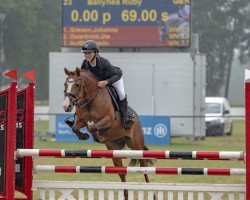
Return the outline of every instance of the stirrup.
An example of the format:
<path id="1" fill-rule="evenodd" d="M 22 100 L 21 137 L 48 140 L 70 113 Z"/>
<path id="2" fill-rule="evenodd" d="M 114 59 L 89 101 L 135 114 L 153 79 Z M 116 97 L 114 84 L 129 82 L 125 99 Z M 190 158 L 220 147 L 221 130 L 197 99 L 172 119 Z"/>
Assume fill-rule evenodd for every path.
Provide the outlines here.
<path id="1" fill-rule="evenodd" d="M 67 119 L 64 121 L 66 125 L 68 125 L 71 129 L 74 124 L 74 121 L 71 121 Z"/>

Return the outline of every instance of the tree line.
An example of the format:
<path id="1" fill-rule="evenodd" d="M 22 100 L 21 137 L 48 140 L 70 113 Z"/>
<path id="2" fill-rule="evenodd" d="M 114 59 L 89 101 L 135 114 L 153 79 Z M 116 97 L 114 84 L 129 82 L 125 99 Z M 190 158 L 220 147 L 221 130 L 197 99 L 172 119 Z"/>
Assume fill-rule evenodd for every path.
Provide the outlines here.
<path id="1" fill-rule="evenodd" d="M 36 73 L 36 99 L 47 100 L 48 96 L 49 70 L 48 71 L 49 61 L 49 52 L 57 51 L 61 51 L 61 11 L 62 9 L 61 0 L 21 0 L 23 1 L 15 0 L 0 0 L 0 13 L 4 13 L 6 16 L 3 25 L 3 46 L 5 57 L 5 62 L 2 67 L 2 71 L 6 69 L 17 69 L 21 79 L 21 74 L 30 70 L 35 69 Z M 20 82 L 25 82 L 25 80 L 19 79 Z"/>

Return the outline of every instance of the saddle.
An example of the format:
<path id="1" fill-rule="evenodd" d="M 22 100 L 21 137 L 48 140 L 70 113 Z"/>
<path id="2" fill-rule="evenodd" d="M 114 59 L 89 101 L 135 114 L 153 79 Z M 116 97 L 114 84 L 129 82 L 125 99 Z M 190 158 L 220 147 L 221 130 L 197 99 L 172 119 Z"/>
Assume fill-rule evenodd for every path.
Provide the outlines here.
<path id="1" fill-rule="evenodd" d="M 120 101 L 117 93 L 115 88 L 112 86 L 106 86 L 107 89 L 111 97 L 112 101 L 113 104 L 116 112 L 120 112 Z M 132 118 L 131 119 L 135 117 L 135 114 L 133 109 L 128 105 L 128 112 L 127 114 L 128 118 Z"/>

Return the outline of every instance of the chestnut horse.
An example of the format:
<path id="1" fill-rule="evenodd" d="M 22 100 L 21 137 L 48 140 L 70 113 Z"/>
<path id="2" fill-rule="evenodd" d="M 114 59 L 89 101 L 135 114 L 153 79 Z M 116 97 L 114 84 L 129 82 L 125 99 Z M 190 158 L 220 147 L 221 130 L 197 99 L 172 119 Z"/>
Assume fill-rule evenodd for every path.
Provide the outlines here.
<path id="1" fill-rule="evenodd" d="M 135 111 L 134 123 L 126 130 L 122 128 L 122 122 L 120 117 L 115 114 L 115 109 L 110 95 L 106 87 L 100 89 L 97 85 L 98 81 L 91 73 L 85 70 L 81 70 L 77 67 L 75 71 L 70 71 L 64 68 L 65 74 L 68 76 L 64 84 L 64 89 L 65 97 L 63 105 L 65 112 L 70 112 L 75 105 L 76 111 L 74 124 L 72 127 L 73 132 L 79 137 L 79 139 L 85 140 L 89 139 L 89 134 L 80 132 L 80 128 L 86 127 L 88 131 L 92 134 L 94 140 L 100 143 L 104 143 L 109 150 L 122 150 L 126 145 L 133 150 L 148 150 L 144 143 L 144 136 L 139 118 Z M 147 164 L 153 165 L 154 160 L 150 159 L 147 160 L 139 159 L 140 166 L 147 166 Z M 112 158 L 113 162 L 115 166 L 122 166 L 122 158 Z M 126 174 L 119 174 L 121 181 L 126 182 Z M 130 166 L 134 166 L 138 160 L 132 159 L 130 162 Z M 148 175 L 144 173 L 145 181 L 149 183 Z"/>

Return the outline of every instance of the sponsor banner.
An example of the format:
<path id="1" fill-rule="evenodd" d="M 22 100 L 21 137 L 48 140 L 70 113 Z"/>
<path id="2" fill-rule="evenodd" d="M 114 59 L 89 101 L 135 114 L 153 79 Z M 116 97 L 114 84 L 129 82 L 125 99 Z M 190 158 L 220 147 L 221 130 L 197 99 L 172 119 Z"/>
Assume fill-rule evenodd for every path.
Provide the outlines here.
<path id="1" fill-rule="evenodd" d="M 0 94 L 0 156 L 1 154 L 0 161 L 0 195 L 5 195 L 6 193 L 6 184 L 5 184 L 7 167 L 6 160 L 8 150 L 7 147 L 7 137 L 8 129 L 7 131 L 8 125 L 7 127 L 8 121 L 8 104 L 7 106 L 8 98 L 8 93 L 6 92 Z"/>
<path id="2" fill-rule="evenodd" d="M 169 145 L 170 143 L 170 118 L 166 116 L 139 116 L 144 134 L 145 142 L 146 144 L 165 145 Z"/>
<path id="3" fill-rule="evenodd" d="M 144 134 L 145 142 L 146 144 L 157 145 L 170 145 L 170 118 L 166 116 L 139 116 Z M 81 142 L 78 138 L 72 131 L 64 122 L 64 120 L 70 115 L 56 115 L 56 141 L 61 142 Z M 80 130 L 83 132 L 89 132 L 84 128 Z M 93 142 L 93 140 L 91 136 L 90 139 L 86 142 Z"/>

